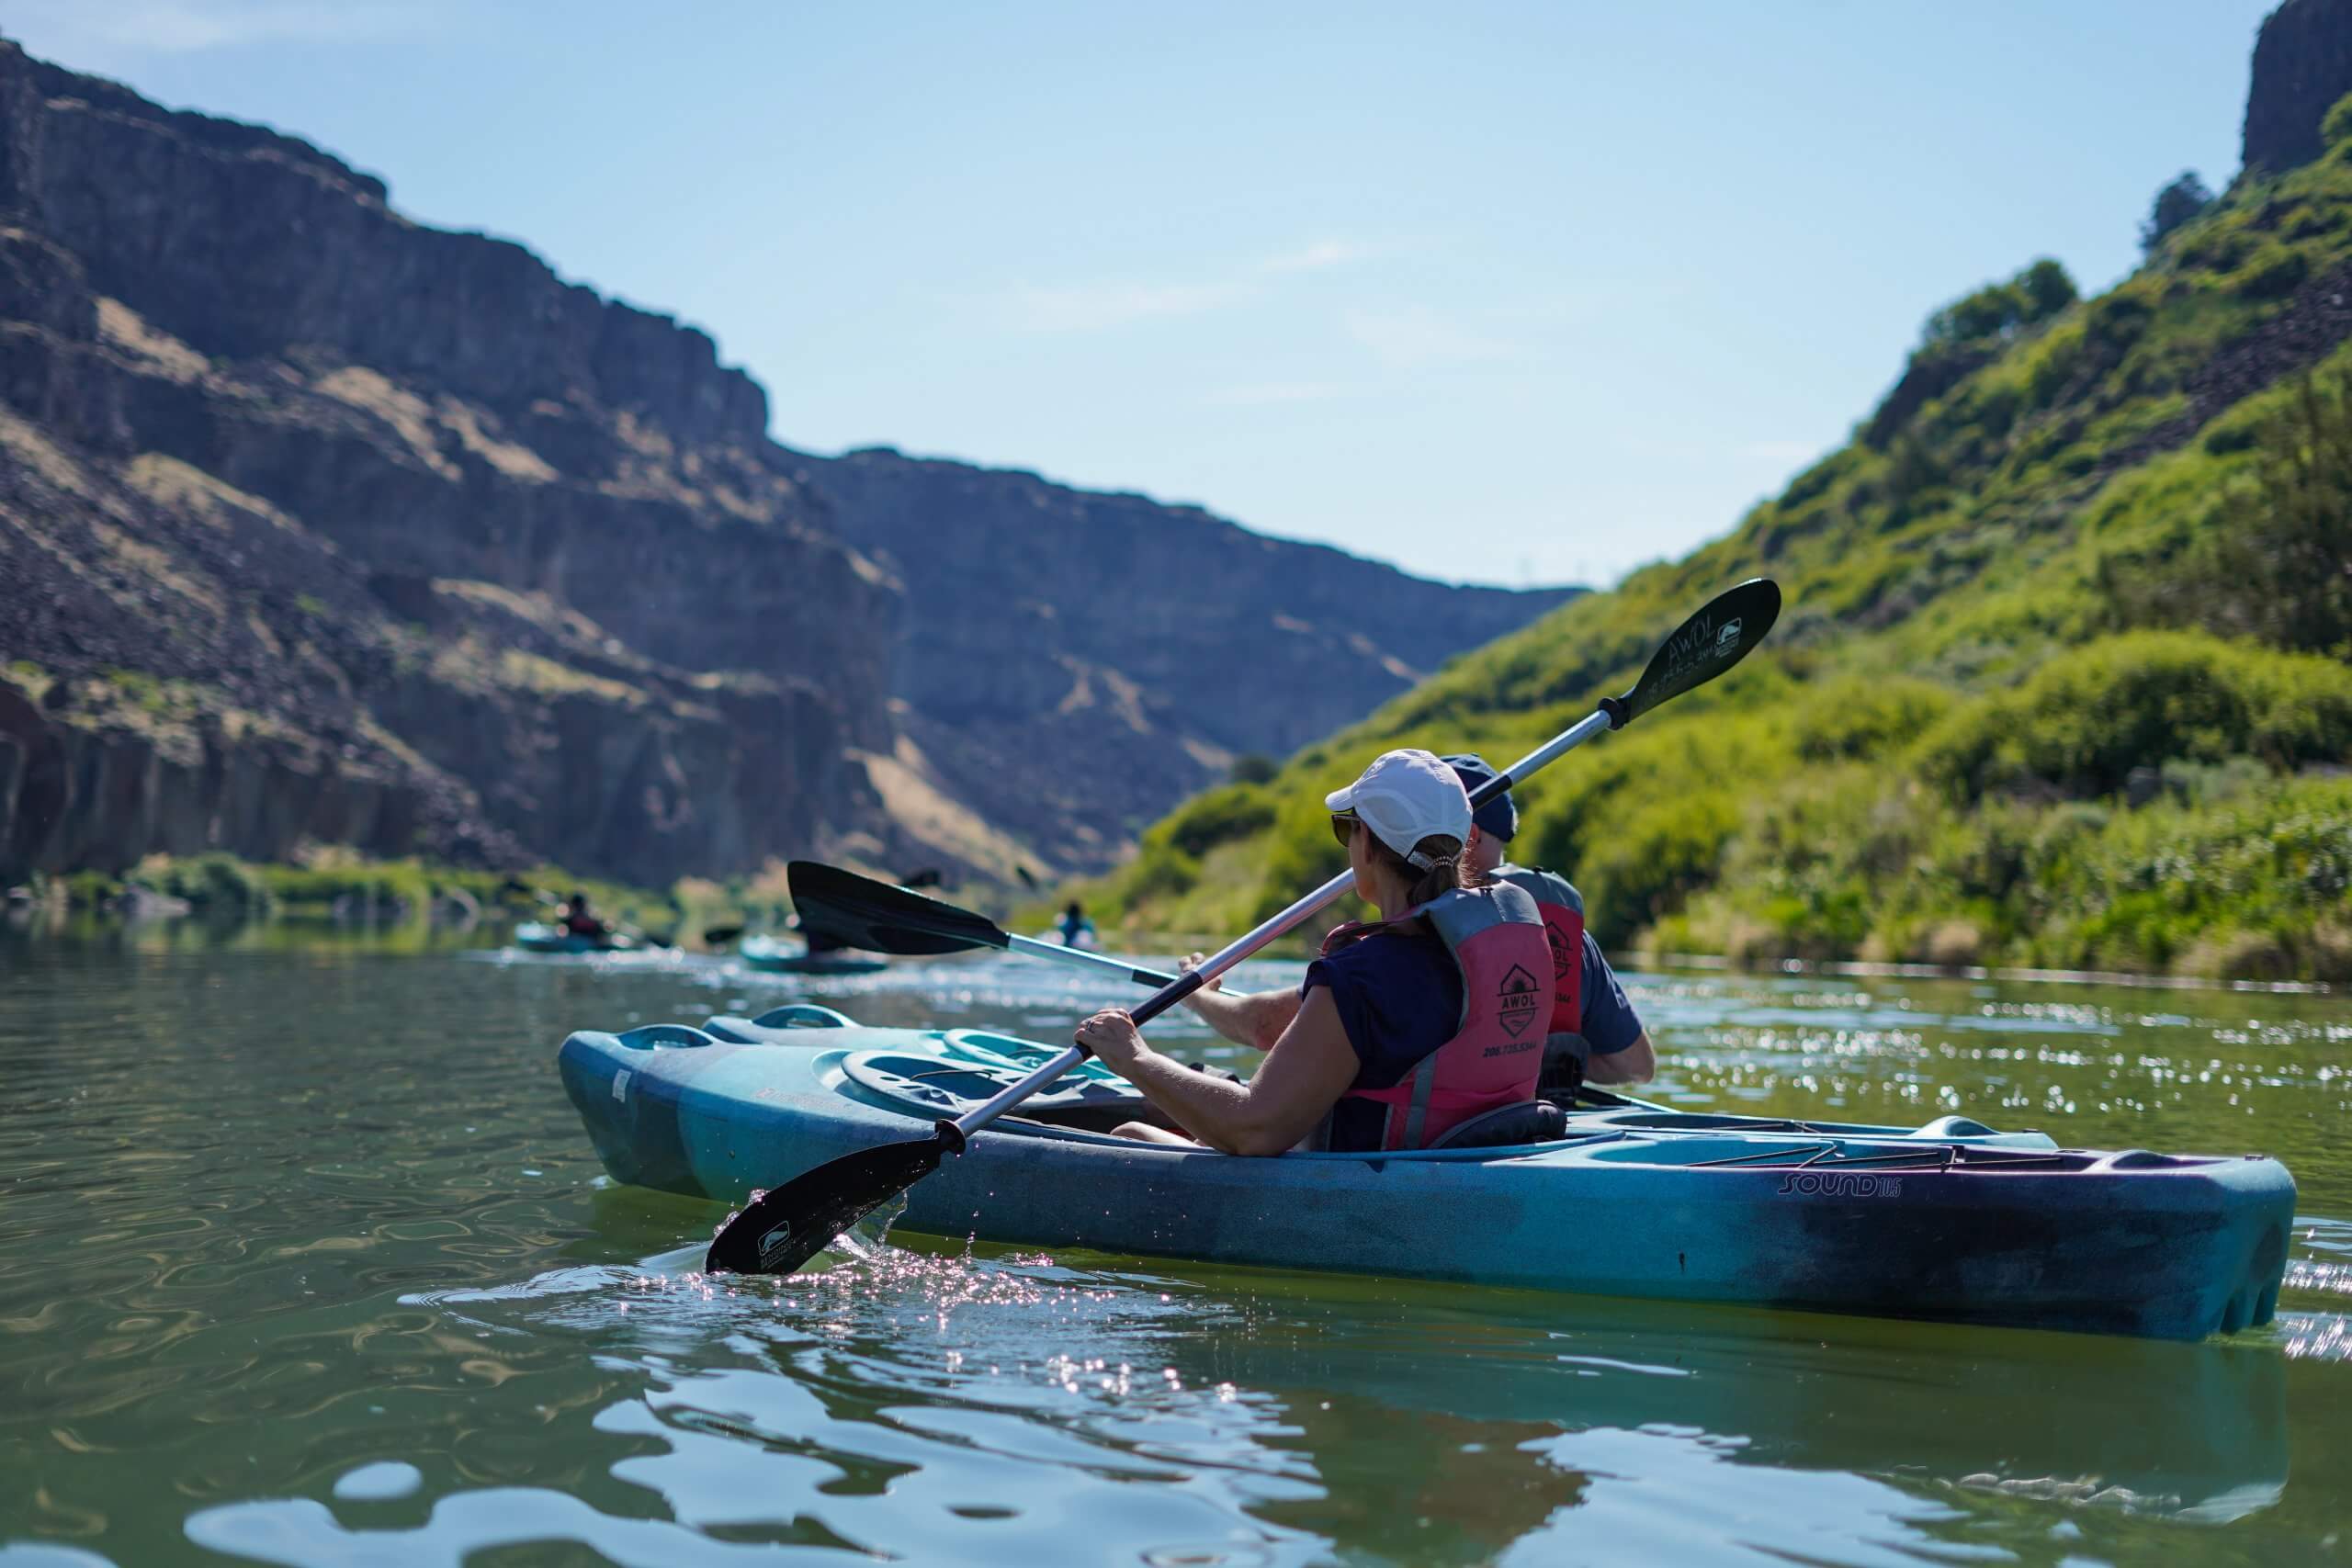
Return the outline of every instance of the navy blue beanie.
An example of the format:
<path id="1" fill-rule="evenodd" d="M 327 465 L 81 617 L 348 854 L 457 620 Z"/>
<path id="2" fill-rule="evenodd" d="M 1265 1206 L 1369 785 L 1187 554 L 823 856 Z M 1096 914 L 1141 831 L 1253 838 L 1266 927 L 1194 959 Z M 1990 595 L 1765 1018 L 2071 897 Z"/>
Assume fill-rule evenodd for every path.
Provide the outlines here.
<path id="1" fill-rule="evenodd" d="M 1479 807 L 1474 816 L 1474 824 L 1483 834 L 1507 843 L 1515 837 L 1518 827 L 1518 809 L 1508 790 Z M 1483 759 L 1475 754 L 1444 756 L 1441 760 L 1451 766 L 1467 791 L 1473 792 L 1499 775 Z"/>

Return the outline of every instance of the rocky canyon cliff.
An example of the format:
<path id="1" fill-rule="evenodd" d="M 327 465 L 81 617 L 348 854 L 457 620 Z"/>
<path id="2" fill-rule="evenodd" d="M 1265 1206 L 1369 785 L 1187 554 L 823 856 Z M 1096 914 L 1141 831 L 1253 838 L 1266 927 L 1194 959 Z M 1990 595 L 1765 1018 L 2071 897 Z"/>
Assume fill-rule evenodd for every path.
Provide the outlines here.
<path id="1" fill-rule="evenodd" d="M 1078 491 L 1025 474 L 870 452 L 818 458 L 770 441 L 765 393 L 701 332 L 568 283 L 517 243 L 415 225 L 390 206 L 384 182 L 275 130 L 164 107 L 0 43 L 0 874 L 120 868 L 154 851 L 283 858 L 315 843 L 514 866 L 545 858 L 641 882 L 739 872 L 797 852 L 938 863 L 987 874 L 1101 867 L 1124 852 L 1136 827 L 1249 752 L 1281 753 L 1372 708 L 1453 654 L 1529 621 L 1564 595 L 1449 588 L 1324 548 L 1268 541 L 1195 509 Z M 1082 608 L 1110 592 L 1126 606 L 1114 634 Z"/>

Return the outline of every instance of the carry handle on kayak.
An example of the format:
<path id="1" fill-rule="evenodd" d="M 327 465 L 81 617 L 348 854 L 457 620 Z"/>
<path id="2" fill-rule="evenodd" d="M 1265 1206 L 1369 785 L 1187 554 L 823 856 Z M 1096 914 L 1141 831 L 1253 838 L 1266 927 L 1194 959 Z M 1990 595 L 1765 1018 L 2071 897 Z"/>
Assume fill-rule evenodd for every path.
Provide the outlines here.
<path id="1" fill-rule="evenodd" d="M 752 1201 L 723 1226 L 707 1254 L 706 1269 L 747 1273 L 791 1272 L 829 1245 L 833 1238 L 934 1170 L 946 1156 L 960 1153 L 974 1134 L 1086 1059 L 1088 1052 L 1075 1044 L 963 1117 L 937 1122 L 932 1137 L 865 1149 L 809 1170 Z M 1780 608 L 1781 593 L 1771 580 L 1758 578 L 1727 589 L 1683 623 L 1652 658 L 1640 679 L 1622 696 L 1603 699 L 1595 712 L 1539 747 L 1469 795 L 1474 810 L 1605 729 L 1622 728 L 1660 704 L 1714 678 L 1736 664 L 1770 631 Z M 1129 1010 L 1138 1026 L 1162 1013 L 1340 897 L 1354 882 L 1351 872 L 1340 874 Z"/>

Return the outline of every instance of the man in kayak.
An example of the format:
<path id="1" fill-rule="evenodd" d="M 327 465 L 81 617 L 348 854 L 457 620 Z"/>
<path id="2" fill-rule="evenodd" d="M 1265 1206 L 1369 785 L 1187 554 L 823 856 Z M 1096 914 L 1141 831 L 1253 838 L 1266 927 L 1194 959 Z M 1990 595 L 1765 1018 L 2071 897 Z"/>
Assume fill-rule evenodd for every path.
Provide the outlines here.
<path id="1" fill-rule="evenodd" d="M 1194 1071 L 1150 1049 L 1125 1011 L 1109 1009 L 1086 1021 L 1075 1037 L 1192 1136 L 1137 1122 L 1120 1128 L 1122 1134 L 1155 1142 L 1208 1145 L 1232 1154 L 1277 1155 L 1306 1141 L 1340 1151 L 1421 1148 L 1477 1132 L 1470 1124 L 1530 1105 L 1535 1093 L 1553 1004 L 1550 947 L 1533 899 L 1519 887 L 1486 882 L 1464 859 L 1473 823 L 1466 792 L 1452 771 L 1427 750 L 1394 750 L 1378 757 L 1353 784 L 1326 797 L 1336 839 L 1347 848 L 1357 892 L 1379 911 L 1379 920 L 1335 929 L 1297 992 L 1227 998 L 1208 986 L 1190 1004 L 1229 1038 L 1264 1046 L 1268 1055 L 1247 1083 Z"/>
<path id="2" fill-rule="evenodd" d="M 1656 1075 L 1655 1052 L 1644 1028 L 1585 923 L 1582 896 L 1559 874 L 1510 864 L 1506 858 L 1520 824 L 1516 805 L 1507 791 L 1477 808 L 1464 854 L 1465 861 L 1491 879 L 1521 887 L 1535 899 L 1545 924 L 1555 964 L 1555 1005 L 1545 1071 L 1545 1090 L 1572 1092 L 1577 1082 L 1643 1084 Z M 1442 758 L 1471 792 L 1498 776 L 1482 757 L 1469 754 Z"/>
<path id="3" fill-rule="evenodd" d="M 590 941 L 601 941 L 610 936 L 611 928 L 593 913 L 587 895 L 582 891 L 574 891 L 567 898 L 564 914 L 560 923 L 563 931 L 572 936 Z"/>
<path id="4" fill-rule="evenodd" d="M 1062 942 L 1067 947 L 1090 948 L 1095 945 L 1096 934 L 1094 925 L 1086 916 L 1080 902 L 1073 900 L 1067 907 L 1057 925 Z"/>

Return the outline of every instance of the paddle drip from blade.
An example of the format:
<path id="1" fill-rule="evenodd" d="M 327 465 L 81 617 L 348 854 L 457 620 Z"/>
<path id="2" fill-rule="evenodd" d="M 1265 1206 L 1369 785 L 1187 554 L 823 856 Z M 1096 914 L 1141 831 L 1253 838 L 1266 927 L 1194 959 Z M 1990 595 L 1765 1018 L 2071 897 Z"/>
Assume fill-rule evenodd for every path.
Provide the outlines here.
<path id="1" fill-rule="evenodd" d="M 790 1273 L 830 1245 L 833 1239 L 901 1196 L 916 1181 L 933 1171 L 947 1154 L 962 1152 L 964 1139 L 951 1122 L 941 1122 L 931 1138 L 877 1146 L 820 1167 L 761 1196 L 722 1229 L 706 1255 L 706 1270 L 748 1273 Z"/>

